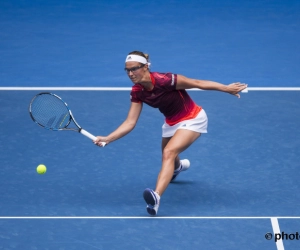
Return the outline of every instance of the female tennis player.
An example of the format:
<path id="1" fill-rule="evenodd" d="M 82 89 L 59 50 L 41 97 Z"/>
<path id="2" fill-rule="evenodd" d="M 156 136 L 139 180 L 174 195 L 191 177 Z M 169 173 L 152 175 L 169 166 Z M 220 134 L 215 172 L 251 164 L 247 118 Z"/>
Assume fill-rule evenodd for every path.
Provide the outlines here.
<path id="1" fill-rule="evenodd" d="M 154 108 L 158 108 L 165 117 L 165 121 L 162 127 L 162 166 L 157 178 L 156 188 L 153 190 L 148 188 L 144 191 L 143 196 L 147 204 L 147 212 L 151 215 L 156 215 L 160 204 L 160 199 L 170 182 L 175 180 L 179 173 L 186 170 L 190 167 L 190 162 L 186 159 L 180 160 L 179 154 L 188 148 L 193 142 L 199 138 L 202 133 L 207 133 L 207 117 L 203 108 L 194 102 L 186 91 L 186 89 L 196 88 L 204 90 L 215 90 L 229 93 L 239 98 L 239 92 L 245 89 L 248 85 L 237 82 L 227 85 L 211 81 L 203 80 L 191 79 L 179 74 L 167 73 L 150 72 L 149 68 L 150 64 L 148 55 L 138 51 L 133 51 L 128 54 L 125 61 L 125 70 L 133 85 L 130 95 L 131 101 L 131 105 L 126 119 L 118 128 L 107 136 L 98 136 L 94 143 L 99 146 L 103 146 L 102 142 L 108 144 L 124 136 L 134 129 L 142 110 L 143 102 Z"/>

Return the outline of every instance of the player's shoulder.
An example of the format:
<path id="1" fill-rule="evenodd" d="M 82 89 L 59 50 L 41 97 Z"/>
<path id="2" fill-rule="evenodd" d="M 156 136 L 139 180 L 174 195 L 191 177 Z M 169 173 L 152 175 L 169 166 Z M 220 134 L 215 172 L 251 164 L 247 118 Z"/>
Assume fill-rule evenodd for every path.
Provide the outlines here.
<path id="1" fill-rule="evenodd" d="M 174 75 L 173 73 L 169 72 L 165 73 L 155 72 L 151 72 L 151 74 L 154 78 L 163 79 L 168 78 L 172 75 Z"/>
<path id="2" fill-rule="evenodd" d="M 160 84 L 169 83 L 172 85 L 173 85 L 176 78 L 176 74 L 168 72 L 166 73 L 155 72 L 151 72 L 152 77 L 154 78 L 156 83 L 162 83 Z"/>
<path id="3" fill-rule="evenodd" d="M 142 91 L 143 89 L 143 87 L 139 84 L 134 84 L 132 87 L 131 91 L 134 92 Z"/>

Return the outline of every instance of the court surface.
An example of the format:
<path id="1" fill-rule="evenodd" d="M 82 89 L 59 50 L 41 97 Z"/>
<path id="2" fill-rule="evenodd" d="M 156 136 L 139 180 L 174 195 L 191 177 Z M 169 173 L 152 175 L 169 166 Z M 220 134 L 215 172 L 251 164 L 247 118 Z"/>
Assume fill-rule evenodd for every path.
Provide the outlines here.
<path id="1" fill-rule="evenodd" d="M 299 127 L 300 121 L 299 62 L 299 1 L 242 1 L 238 3 L 231 1 L 167 1 L 162 4 L 158 2 L 116 1 L 105 3 L 90 0 L 84 3 L 80 1 L 36 1 L 29 3 L 22 1 L 1 1 L 0 6 L 0 77 L 0 249 L 57 249 L 61 250 L 104 249 L 257 249 L 267 250 L 299 249 L 300 239 L 299 192 L 300 138 Z M 241 93 L 241 99 L 222 93 L 210 91 L 188 91 L 193 99 L 206 110 L 209 121 L 208 134 L 204 135 L 180 156 L 191 160 L 191 168 L 170 185 L 162 198 L 158 217 L 148 217 L 142 195 L 144 188 L 154 188 L 161 161 L 160 143 L 163 117 L 158 111 L 145 105 L 137 126 L 129 135 L 103 148 L 96 147 L 88 138 L 73 132 L 56 132 L 45 130 L 33 123 L 28 113 L 29 102 L 34 95 L 43 91 L 50 91 L 59 95 L 67 102 L 79 124 L 94 135 L 106 135 L 119 126 L 126 117 L 130 102 L 128 89 L 132 85 L 123 71 L 125 55 L 132 50 L 143 50 L 151 55 L 153 71 L 180 73 L 192 78 L 209 79 L 226 83 L 241 81 L 249 84 L 249 93 Z M 36 174 L 36 166 L 42 163 L 47 166 L 47 174 L 41 175 Z M 282 234 L 285 238 L 275 243 L 275 233 Z M 272 234 L 272 240 L 265 239 L 267 232 Z M 116 87 L 108 91 L 104 87 Z"/>

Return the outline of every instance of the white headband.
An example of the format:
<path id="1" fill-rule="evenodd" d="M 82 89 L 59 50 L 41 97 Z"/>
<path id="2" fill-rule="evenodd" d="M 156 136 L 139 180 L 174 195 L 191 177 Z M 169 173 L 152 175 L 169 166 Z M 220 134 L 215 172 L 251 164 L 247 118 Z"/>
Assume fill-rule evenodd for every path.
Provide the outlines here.
<path id="1" fill-rule="evenodd" d="M 124 62 L 129 62 L 133 61 L 138 62 L 144 64 L 148 64 L 148 66 L 150 66 L 150 62 L 149 64 L 147 60 L 145 57 L 137 55 L 129 55 L 126 57 L 126 61 Z"/>

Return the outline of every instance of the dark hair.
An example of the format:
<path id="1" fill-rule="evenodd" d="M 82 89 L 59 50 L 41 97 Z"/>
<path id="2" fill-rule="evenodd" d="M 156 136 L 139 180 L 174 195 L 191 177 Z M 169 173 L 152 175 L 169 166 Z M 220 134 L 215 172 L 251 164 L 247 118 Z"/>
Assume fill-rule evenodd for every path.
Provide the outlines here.
<path id="1" fill-rule="evenodd" d="M 128 54 L 129 55 L 138 55 L 143 57 L 146 58 L 147 61 L 149 61 L 149 55 L 147 54 L 142 53 L 144 52 L 137 51 L 133 51 Z"/>

